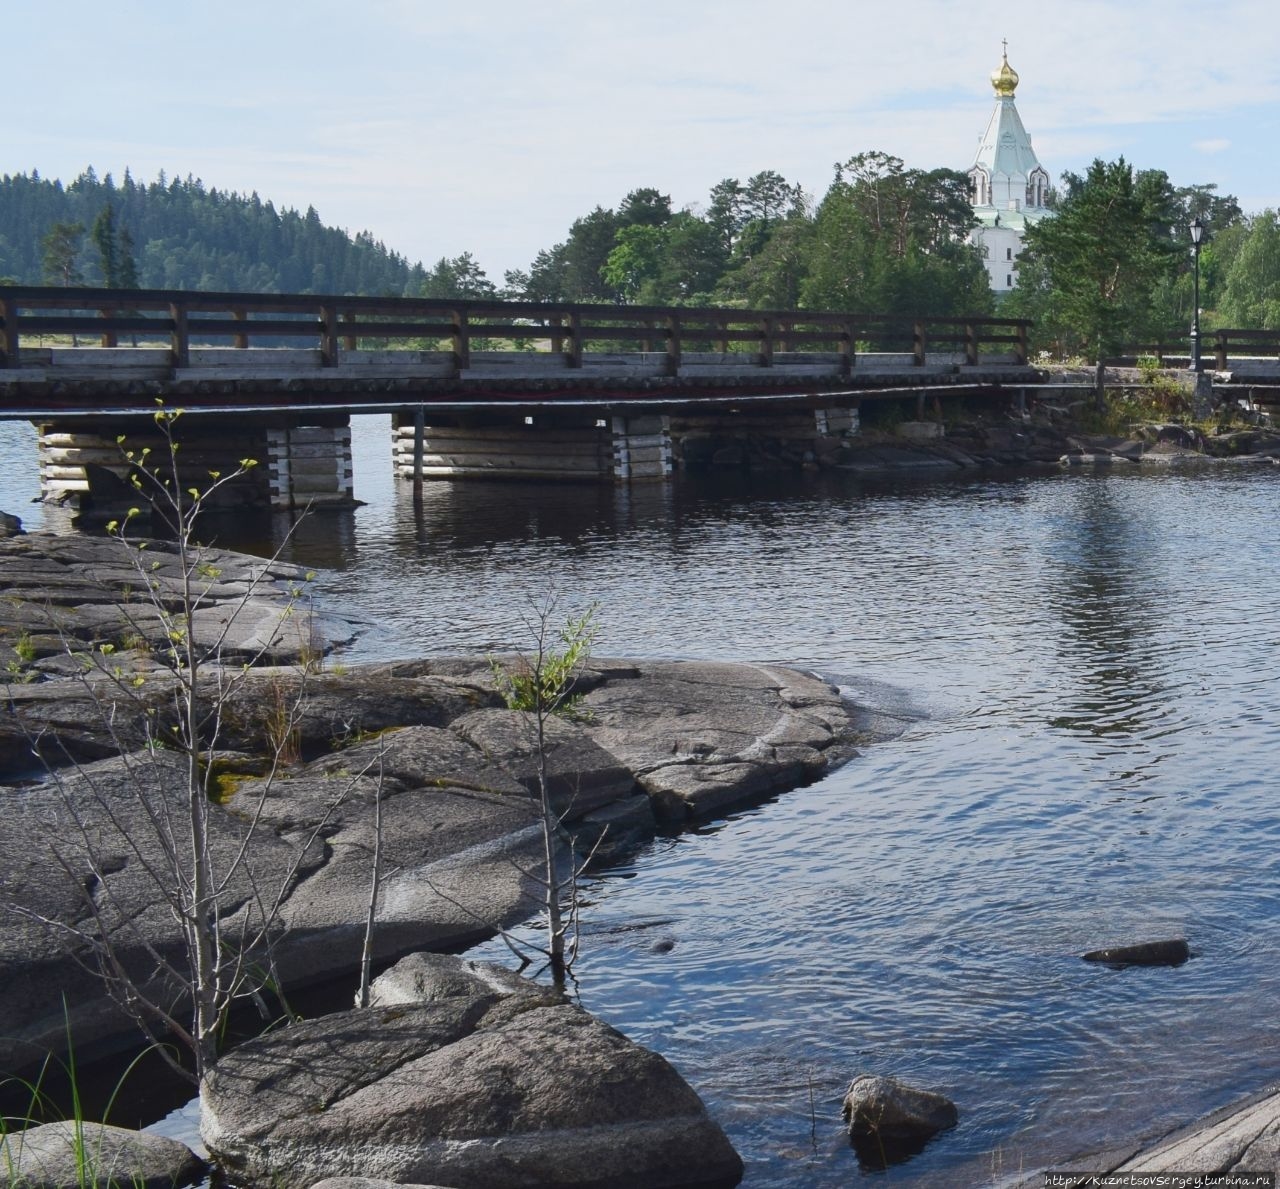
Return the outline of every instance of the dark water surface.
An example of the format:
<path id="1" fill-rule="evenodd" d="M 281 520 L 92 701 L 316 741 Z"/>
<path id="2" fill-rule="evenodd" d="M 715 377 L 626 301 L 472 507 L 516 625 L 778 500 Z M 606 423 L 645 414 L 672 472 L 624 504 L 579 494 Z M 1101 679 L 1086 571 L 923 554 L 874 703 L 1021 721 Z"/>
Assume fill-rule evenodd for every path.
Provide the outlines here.
<path id="1" fill-rule="evenodd" d="M 653 846 L 592 884 L 579 975 L 583 1005 L 669 1058 L 697 1088 L 748 1163 L 747 1185 L 981 1185 L 1196 1115 L 1278 1076 L 1280 684 L 1276 679 L 1280 558 L 1275 545 L 1280 469 L 1220 467 L 865 484 L 823 476 L 689 482 L 628 490 L 485 484 L 429 485 L 421 514 L 391 481 L 386 419 L 356 422 L 357 512 L 319 515 L 299 525 L 287 552 L 320 568 L 322 598 L 358 607 L 369 622 L 352 659 L 521 647 L 530 601 L 554 583 L 569 610 L 599 602 L 598 654 L 780 661 L 818 670 L 900 717 L 904 730 L 816 785 Z M 838 1125 L 843 1087 L 862 1071 L 890 1073 L 949 1094 L 962 1122 L 910 1162 L 878 1174 L 862 1172 Z M 1079 953 L 1112 941 L 1186 935 L 1197 957 L 1178 969 L 1114 971 L 1079 961 Z M 18 500 L 34 488 L 35 466 L 26 427 L 0 426 L 0 507 L 38 521 Z M 257 529 L 259 548 L 283 531 L 280 518 Z M 243 528 L 221 543 L 255 545 Z M 503 946 L 479 951 L 505 962 Z"/>

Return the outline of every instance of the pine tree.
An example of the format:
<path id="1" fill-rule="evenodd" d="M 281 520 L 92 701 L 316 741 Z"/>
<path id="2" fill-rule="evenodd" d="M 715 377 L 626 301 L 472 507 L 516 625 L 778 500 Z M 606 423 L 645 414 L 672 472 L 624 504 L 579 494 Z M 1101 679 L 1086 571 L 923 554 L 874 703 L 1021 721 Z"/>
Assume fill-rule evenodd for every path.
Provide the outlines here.
<path id="1" fill-rule="evenodd" d="M 67 286 L 79 284 L 83 279 L 78 263 L 82 237 L 85 229 L 82 222 L 56 222 L 41 241 L 43 273 L 45 282 Z"/>

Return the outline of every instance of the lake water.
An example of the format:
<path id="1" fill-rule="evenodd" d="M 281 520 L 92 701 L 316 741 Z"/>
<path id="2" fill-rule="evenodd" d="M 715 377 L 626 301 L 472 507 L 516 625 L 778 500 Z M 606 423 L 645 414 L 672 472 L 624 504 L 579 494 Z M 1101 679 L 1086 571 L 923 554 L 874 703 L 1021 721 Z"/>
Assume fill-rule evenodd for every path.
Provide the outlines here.
<path id="1" fill-rule="evenodd" d="M 322 599 L 361 610 L 369 626 L 351 650 L 353 660 L 522 647 L 530 603 L 553 585 L 568 610 L 599 603 L 598 655 L 782 661 L 818 671 L 898 717 L 904 730 L 815 785 L 654 845 L 591 883 L 578 976 L 583 1004 L 670 1059 L 700 1092 L 747 1162 L 747 1186 L 980 1185 L 1195 1116 L 1276 1078 L 1280 976 L 1280 682 L 1276 681 L 1280 555 L 1275 544 L 1280 468 L 1223 466 L 862 483 L 828 475 L 697 481 L 631 489 L 484 484 L 429 485 L 421 511 L 390 476 L 387 420 L 367 417 L 355 423 L 358 511 L 305 519 L 285 551 L 321 572 Z M 839 1126 L 839 1103 L 847 1081 L 860 1072 L 890 1073 L 954 1098 L 962 1121 L 911 1161 L 877 1174 L 862 1171 Z M 34 442 L 26 426 L 0 425 L 0 506 L 36 526 Z M 1115 971 L 1080 961 L 1080 953 L 1111 942 L 1186 935 L 1196 956 L 1182 968 Z M 288 522 L 282 517 L 222 534 L 225 545 L 268 547 Z M 505 962 L 501 945 L 479 951 Z"/>

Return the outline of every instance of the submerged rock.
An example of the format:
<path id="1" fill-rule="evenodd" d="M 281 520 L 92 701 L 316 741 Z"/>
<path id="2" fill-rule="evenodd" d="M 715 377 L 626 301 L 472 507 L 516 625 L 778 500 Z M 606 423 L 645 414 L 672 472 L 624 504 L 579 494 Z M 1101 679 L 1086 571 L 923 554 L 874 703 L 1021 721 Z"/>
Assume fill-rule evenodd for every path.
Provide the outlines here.
<path id="1" fill-rule="evenodd" d="M 322 1177 L 365 1177 L 403 1183 L 503 1187 L 551 1185 L 617 1189 L 736 1185 L 743 1174 L 740 1159 L 691 1088 L 667 1062 L 543 987 L 496 966 L 442 955 L 417 955 L 376 981 L 374 1007 L 329 1015 L 247 1043 L 223 1058 L 202 1086 L 204 1143 L 237 1183 L 281 1189 L 307 1189 Z"/>
<path id="2" fill-rule="evenodd" d="M 178 1141 L 158 1135 L 137 1132 L 96 1123 L 64 1121 L 42 1125 L 0 1137 L 0 1170 L 4 1175 L 4 1183 L 26 1189 L 100 1189 L 120 1185 L 136 1189 L 175 1189 L 195 1183 L 207 1168 L 193 1152 Z"/>
<path id="3" fill-rule="evenodd" d="M 1083 960 L 1107 964 L 1117 968 L 1132 966 L 1177 966 L 1186 962 L 1191 956 L 1188 944 L 1184 938 L 1145 942 L 1111 947 L 1091 951 L 1082 955 Z"/>
<path id="4" fill-rule="evenodd" d="M 845 1095 L 842 1110 L 851 1140 L 862 1164 L 870 1168 L 881 1168 L 919 1153 L 931 1138 L 940 1131 L 956 1126 L 959 1115 L 954 1103 L 941 1094 L 912 1087 L 893 1078 L 873 1075 L 861 1075 L 853 1080 Z"/>

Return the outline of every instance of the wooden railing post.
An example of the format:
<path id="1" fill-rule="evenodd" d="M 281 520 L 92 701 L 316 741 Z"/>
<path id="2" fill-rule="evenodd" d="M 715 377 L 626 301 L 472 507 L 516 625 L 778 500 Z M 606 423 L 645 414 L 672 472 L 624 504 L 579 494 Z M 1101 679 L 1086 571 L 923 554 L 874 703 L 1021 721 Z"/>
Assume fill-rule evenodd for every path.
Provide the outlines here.
<path id="1" fill-rule="evenodd" d="M 924 367 L 926 360 L 926 345 L 925 326 L 923 321 L 917 320 L 913 326 L 913 366 Z"/>
<path id="2" fill-rule="evenodd" d="M 172 301 L 169 305 L 170 317 L 172 321 L 171 338 L 171 365 L 176 369 L 190 367 L 190 344 L 186 306 Z"/>
<path id="3" fill-rule="evenodd" d="M 682 344 L 681 340 L 682 326 L 680 316 L 672 314 L 666 319 L 666 346 L 665 373 L 670 376 L 678 376 L 682 358 Z"/>
<path id="4" fill-rule="evenodd" d="M 249 337 L 247 333 L 237 333 L 233 338 L 233 347 L 236 349 L 248 349 Z M 232 317 L 237 322 L 248 322 L 248 313 L 246 307 L 237 307 L 232 310 Z"/>
<path id="5" fill-rule="evenodd" d="M 320 307 L 321 363 L 323 367 L 336 367 L 338 363 L 338 330 L 336 308 L 331 304 L 325 304 Z"/>
<path id="6" fill-rule="evenodd" d="M 470 335 L 466 311 L 456 310 L 451 312 L 451 319 L 453 327 L 451 337 L 455 371 L 459 372 L 470 367 Z"/>
<path id="7" fill-rule="evenodd" d="M 852 320 L 845 320 L 841 325 L 839 339 L 840 365 L 840 373 L 842 377 L 847 378 L 851 375 L 855 362 L 855 353 L 854 326 Z"/>
<path id="8" fill-rule="evenodd" d="M 425 406 L 420 404 L 415 407 L 414 418 L 413 464 L 413 499 L 416 506 L 421 505 L 423 493 L 423 478 L 425 443 Z"/>
<path id="9" fill-rule="evenodd" d="M 355 352 L 358 348 L 357 336 L 355 332 L 356 316 L 354 310 L 347 310 L 343 316 L 343 326 L 344 332 L 342 337 L 343 349 L 348 352 Z"/>
<path id="10" fill-rule="evenodd" d="M 715 325 L 717 329 L 721 331 L 722 337 L 717 340 L 717 348 L 720 354 L 728 354 L 729 350 L 729 342 L 727 337 L 728 325 L 728 318 L 721 317 L 716 320 Z"/>
<path id="11" fill-rule="evenodd" d="M 789 352 L 792 348 L 792 343 L 790 337 L 790 333 L 794 327 L 794 321 L 791 319 L 784 319 L 779 321 L 778 327 L 780 336 L 779 347 L 782 352 Z"/>
<path id="12" fill-rule="evenodd" d="M 18 307 L 16 302 L 0 299 L 0 320 L 4 324 L 0 330 L 0 367 L 10 368 L 19 366 L 19 346 Z"/>
<path id="13" fill-rule="evenodd" d="M 118 340 L 116 332 L 112 330 L 105 330 L 101 337 L 101 346 L 105 348 L 115 348 L 118 344 Z M 117 313 L 116 310 L 103 307 L 99 312 L 99 316 L 104 319 L 110 319 L 115 317 Z"/>
<path id="14" fill-rule="evenodd" d="M 766 316 L 761 319 L 759 324 L 760 336 L 760 345 L 758 362 L 761 367 L 771 367 L 773 362 L 774 346 L 774 339 L 776 331 L 776 320 L 770 316 Z"/>
<path id="15" fill-rule="evenodd" d="M 563 324 L 562 315 L 556 314 L 548 317 L 548 324 L 551 352 L 563 354 L 564 348 L 564 335 L 558 332 Z"/>
<path id="16" fill-rule="evenodd" d="M 1015 345 L 1015 362 L 1021 366 L 1027 366 L 1029 350 L 1028 343 L 1028 323 L 1024 320 L 1018 323 L 1017 330 L 1017 341 Z"/>
<path id="17" fill-rule="evenodd" d="M 583 346 L 582 321 L 580 313 L 573 311 L 568 315 L 568 328 L 569 346 L 566 355 L 566 363 L 569 368 L 580 369 L 583 364 Z"/>
<path id="18" fill-rule="evenodd" d="M 1216 369 L 1220 371 L 1226 370 L 1228 363 L 1228 350 L 1227 335 L 1224 330 L 1217 330 L 1215 334 Z"/>
<path id="19" fill-rule="evenodd" d="M 976 366 L 979 361 L 977 326 L 972 322 L 966 322 L 964 329 L 965 363 L 970 366 Z"/>
<path id="20" fill-rule="evenodd" d="M 640 340 L 640 350 L 645 353 L 649 353 L 653 351 L 653 339 L 648 336 Z M 643 324 L 645 329 L 650 330 L 656 329 L 654 320 L 648 320 Z"/>

